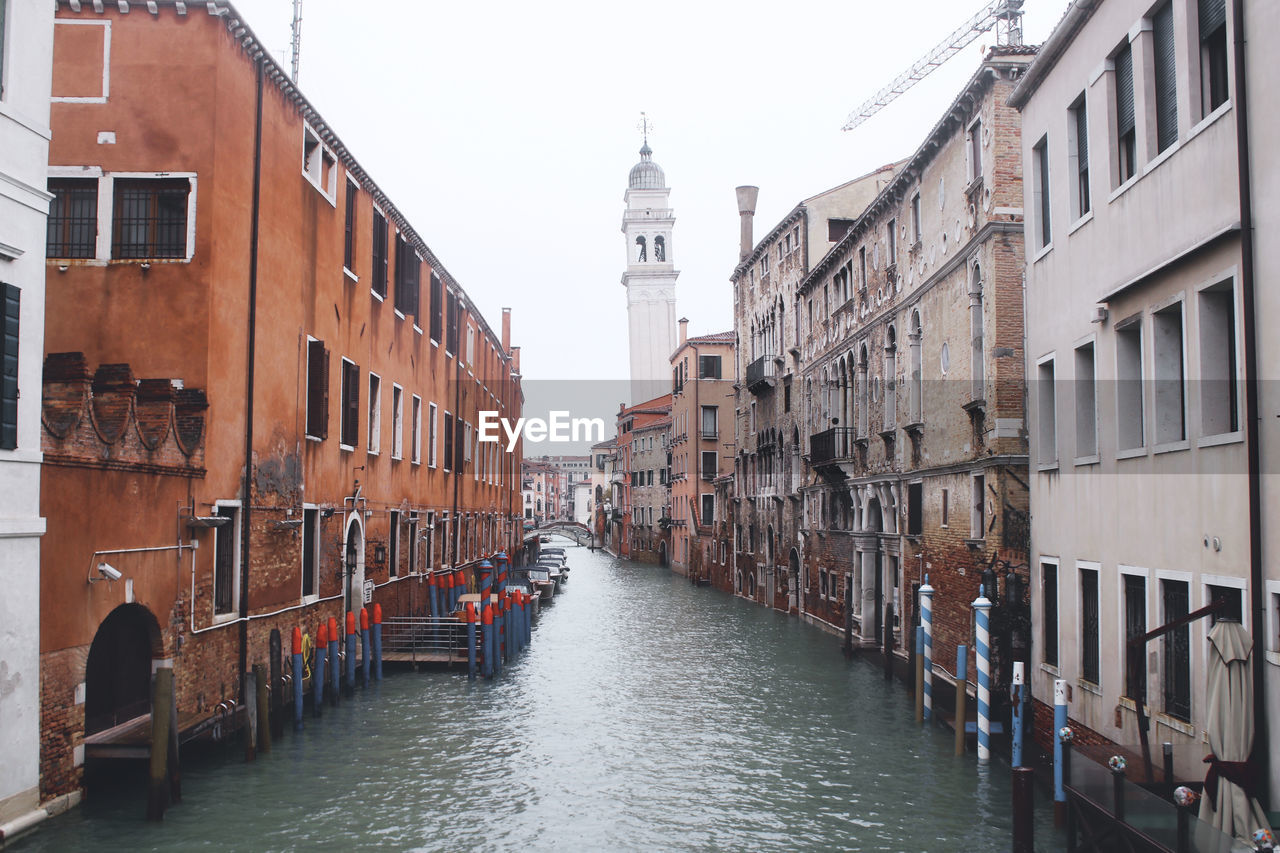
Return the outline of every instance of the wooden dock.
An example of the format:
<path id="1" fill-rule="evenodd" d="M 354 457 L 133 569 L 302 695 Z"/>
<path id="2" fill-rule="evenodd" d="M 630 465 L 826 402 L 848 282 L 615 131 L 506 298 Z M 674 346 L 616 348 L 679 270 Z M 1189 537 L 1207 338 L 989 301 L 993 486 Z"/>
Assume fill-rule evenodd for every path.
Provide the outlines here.
<path id="1" fill-rule="evenodd" d="M 150 755 L 152 716 L 148 713 L 84 737 L 85 759 L 147 759 Z M 183 744 L 211 735 L 216 739 L 221 739 L 222 735 L 240 727 L 244 710 L 243 706 L 238 706 L 234 713 L 182 711 L 178 714 L 179 742 Z"/>

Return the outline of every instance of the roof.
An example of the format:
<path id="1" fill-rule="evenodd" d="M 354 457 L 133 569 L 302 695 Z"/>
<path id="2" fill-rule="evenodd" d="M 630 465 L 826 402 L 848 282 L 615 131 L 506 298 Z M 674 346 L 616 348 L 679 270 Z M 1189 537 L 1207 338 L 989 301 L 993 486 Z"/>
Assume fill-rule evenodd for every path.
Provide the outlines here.
<path id="1" fill-rule="evenodd" d="M 666 185 L 664 171 L 651 159 L 652 151 L 646 141 L 640 150 L 641 159 L 630 171 L 628 187 L 632 189 L 664 189 Z"/>
<path id="2" fill-rule="evenodd" d="M 691 337 L 687 339 L 687 343 L 722 343 L 726 342 L 731 343 L 736 340 L 736 333 L 732 330 L 723 332 Z"/>
<path id="3" fill-rule="evenodd" d="M 651 430 L 656 428 L 669 427 L 673 420 L 669 417 L 664 417 L 654 421 L 635 427 L 633 432 L 638 432 Z"/>
<path id="4" fill-rule="evenodd" d="M 1009 98 L 1009 105 L 1021 110 L 1059 60 L 1079 31 L 1101 5 L 1102 0 L 1074 0 L 1065 11 L 1063 16 L 1042 45 L 1038 54 Z"/>

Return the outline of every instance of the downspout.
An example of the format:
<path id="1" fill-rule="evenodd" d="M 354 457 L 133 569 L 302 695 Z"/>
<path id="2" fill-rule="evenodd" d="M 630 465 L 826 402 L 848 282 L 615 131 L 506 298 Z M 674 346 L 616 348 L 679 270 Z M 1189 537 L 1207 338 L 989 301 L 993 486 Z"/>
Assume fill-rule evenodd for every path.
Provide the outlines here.
<path id="1" fill-rule="evenodd" d="M 458 492 L 461 473 L 459 469 L 458 460 L 466 455 L 460 449 L 458 438 L 461 433 L 465 437 L 465 431 L 459 429 L 460 417 L 460 369 L 462 338 L 461 334 L 462 308 L 461 301 L 455 293 L 456 319 L 455 328 L 457 332 L 454 349 L 459 351 L 453 353 L 455 370 L 454 381 L 455 386 L 454 401 L 453 435 L 451 443 L 454 459 L 448 460 L 453 476 L 453 486 L 450 534 L 454 542 L 445 544 L 453 558 L 450 570 L 458 564 L 457 546 L 461 543 L 461 523 L 458 517 Z M 481 591 L 478 565 L 473 570 L 476 591 Z M 446 327 L 446 338 L 449 333 Z"/>
<path id="2" fill-rule="evenodd" d="M 1262 766 L 1266 766 L 1268 753 L 1267 709 L 1264 693 L 1265 645 L 1262 627 L 1265 623 L 1263 561 L 1259 409 L 1256 328 L 1254 257 L 1247 93 L 1246 89 L 1244 12 L 1242 0 L 1233 0 L 1233 39 L 1235 70 L 1235 102 L 1241 238 L 1241 280 L 1245 381 L 1245 422 L 1248 481 L 1250 547 L 1250 607 L 1252 611 L 1253 704 L 1255 732 L 1252 758 Z M 1269 777 L 1259 773 L 1258 800 L 1265 803 Z"/>
<path id="3" fill-rule="evenodd" d="M 255 124 L 250 246 L 246 379 L 246 406 L 242 495 L 240 589 L 239 672 L 243 675 L 247 670 L 247 661 L 251 527 L 250 518 L 252 498 L 253 440 L 256 338 L 256 309 L 260 207 L 263 95 L 263 61 L 260 56 L 257 61 Z"/>

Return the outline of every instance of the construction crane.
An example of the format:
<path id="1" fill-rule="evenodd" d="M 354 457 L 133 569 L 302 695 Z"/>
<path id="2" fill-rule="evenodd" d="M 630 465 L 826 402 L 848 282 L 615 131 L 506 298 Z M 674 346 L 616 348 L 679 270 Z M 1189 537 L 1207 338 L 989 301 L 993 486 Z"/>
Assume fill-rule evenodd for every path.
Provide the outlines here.
<path id="1" fill-rule="evenodd" d="M 291 25 L 291 80 L 296 86 L 299 76 L 299 59 L 301 36 L 301 12 L 302 0 L 293 0 L 293 13 Z"/>
<path id="2" fill-rule="evenodd" d="M 905 92 L 985 32 L 996 29 L 998 44 L 1021 45 L 1021 25 L 1023 0 L 991 0 L 976 14 L 909 68 L 850 114 L 842 129 L 846 131 L 854 129 Z"/>

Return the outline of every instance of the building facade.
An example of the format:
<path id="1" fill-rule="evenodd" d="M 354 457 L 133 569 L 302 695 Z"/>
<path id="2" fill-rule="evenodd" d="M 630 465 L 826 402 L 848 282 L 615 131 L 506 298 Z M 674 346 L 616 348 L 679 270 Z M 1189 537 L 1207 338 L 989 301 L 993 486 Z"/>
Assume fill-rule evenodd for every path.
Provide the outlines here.
<path id="1" fill-rule="evenodd" d="M 658 507 L 667 508 L 670 502 L 665 497 L 669 488 L 669 462 L 663 440 L 668 434 L 671 409 L 671 395 L 667 394 L 632 406 L 620 405 L 616 423 L 616 447 L 613 464 L 614 502 L 610 520 L 613 530 L 611 534 L 619 557 L 632 557 L 637 549 L 650 554 L 661 564 L 669 554 L 669 538 L 653 531 L 665 531 L 663 519 L 669 517 L 658 513 Z M 649 522 L 650 508 L 654 511 L 654 520 Z M 660 421 L 666 424 L 653 428 Z M 659 494 L 665 498 L 659 503 Z"/>
<path id="2" fill-rule="evenodd" d="M 1268 92 L 1276 77 L 1275 62 L 1252 49 L 1273 39 L 1278 18 L 1272 3 L 1177 0 L 1155 4 L 1110 0 L 1069 10 L 1013 98 L 1023 116 L 1024 206 L 1027 211 L 1027 362 L 1031 377 L 1030 420 L 1035 663 L 1031 684 L 1037 702 L 1051 705 L 1055 679 L 1066 680 L 1071 723 L 1089 740 L 1133 745 L 1139 741 L 1137 706 L 1145 699 L 1152 743 L 1172 742 L 1179 777 L 1202 774 L 1209 628 L 1220 618 L 1239 620 L 1254 639 L 1253 667 L 1264 667 L 1274 701 L 1259 695 L 1263 731 L 1274 716 L 1277 583 L 1275 539 L 1264 539 L 1261 484 L 1277 478 L 1259 476 L 1257 419 L 1275 437 L 1277 350 L 1262 331 L 1280 317 L 1280 303 L 1270 287 L 1255 289 L 1253 267 L 1275 269 L 1275 249 L 1250 234 L 1249 174 L 1240 168 L 1253 152 L 1261 160 L 1253 202 L 1263 222 L 1276 197 L 1275 157 L 1242 137 L 1240 35 L 1250 26 L 1249 92 Z M 1126 654 L 1127 641 L 1218 600 L 1225 608 Z M 1268 409 L 1250 411 L 1250 392 L 1261 394 Z M 1275 130 L 1269 108 L 1249 112 Z"/>
<path id="3" fill-rule="evenodd" d="M 41 537 L 46 528 L 40 505 L 41 435 L 40 387 L 45 305 L 45 237 L 50 198 L 44 187 L 48 161 L 51 70 L 53 51 L 53 17 L 49 5 L 41 0 L 0 0 L 0 152 L 0 303 L 3 351 L 0 359 L 0 547 L 0 704 L 0 756 L 4 756 L 5 772 L 0 775 L 0 846 L 47 814 L 39 806 L 40 699 L 39 668 Z"/>
<path id="4" fill-rule="evenodd" d="M 919 618 L 913 592 L 927 577 L 933 588 L 934 660 L 954 660 L 956 644 L 970 642 L 972 607 L 985 578 L 993 602 L 1007 588 L 1018 600 L 994 619 L 1021 611 L 1024 582 L 1005 583 L 1004 573 L 1025 579 L 1027 506 L 1022 353 L 1022 199 L 1018 114 L 1004 103 L 1035 51 L 1023 46 L 993 48 L 917 151 L 797 287 L 804 405 L 811 477 L 803 488 L 805 581 L 802 612 L 852 636 L 854 642 L 902 655 L 904 630 Z M 997 683 L 1008 677 L 1015 640 L 996 631 Z"/>
<path id="5" fill-rule="evenodd" d="M 494 329 L 416 231 L 277 64 L 231 5 L 161 2 L 142 5 L 59 3 L 56 16 L 49 188 L 58 217 L 50 222 L 41 504 L 52 533 L 41 556 L 42 790 L 48 796 L 76 789 L 104 731 L 149 713 L 152 665 L 173 665 L 178 715 L 206 719 L 221 702 L 242 702 L 242 680 L 252 663 L 267 662 L 273 635 L 288 638 L 295 625 L 312 635 L 319 623 L 377 603 L 387 616 L 425 613 L 427 573 L 473 569 L 484 554 L 520 547 L 520 452 L 476 440 L 480 410 L 519 418 L 523 399 L 507 311 Z M 185 85 L 156 88 L 157 66 Z"/>

